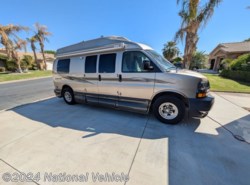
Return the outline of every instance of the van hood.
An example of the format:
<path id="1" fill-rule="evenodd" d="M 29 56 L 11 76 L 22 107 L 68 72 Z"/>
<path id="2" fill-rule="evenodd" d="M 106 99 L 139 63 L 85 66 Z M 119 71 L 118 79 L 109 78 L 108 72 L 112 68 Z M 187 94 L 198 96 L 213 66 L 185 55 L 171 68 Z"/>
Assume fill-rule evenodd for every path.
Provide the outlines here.
<path id="1" fill-rule="evenodd" d="M 176 73 L 177 74 L 190 76 L 200 78 L 206 80 L 207 80 L 207 77 L 206 77 L 200 73 L 194 71 L 183 69 L 179 69 L 175 70 L 171 70 L 171 73 Z"/>

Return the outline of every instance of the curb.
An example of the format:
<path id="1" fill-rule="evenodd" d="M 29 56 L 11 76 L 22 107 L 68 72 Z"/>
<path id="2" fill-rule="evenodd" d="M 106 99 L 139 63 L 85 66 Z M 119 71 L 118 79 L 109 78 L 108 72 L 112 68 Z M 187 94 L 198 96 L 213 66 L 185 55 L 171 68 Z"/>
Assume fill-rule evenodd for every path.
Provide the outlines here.
<path id="1" fill-rule="evenodd" d="M 250 92 L 243 92 L 229 91 L 218 91 L 210 90 L 210 92 L 213 92 L 218 93 L 216 92 L 221 93 L 226 93 L 239 94 L 248 94 L 249 96 Z"/>
<path id="2" fill-rule="evenodd" d="M 46 76 L 44 77 L 37 77 L 25 79 L 16 80 L 12 80 L 3 82 L 0 82 L 0 86 L 2 84 L 6 84 L 18 82 L 22 82 L 27 81 L 41 79 L 48 78 L 52 78 L 52 76 Z"/>

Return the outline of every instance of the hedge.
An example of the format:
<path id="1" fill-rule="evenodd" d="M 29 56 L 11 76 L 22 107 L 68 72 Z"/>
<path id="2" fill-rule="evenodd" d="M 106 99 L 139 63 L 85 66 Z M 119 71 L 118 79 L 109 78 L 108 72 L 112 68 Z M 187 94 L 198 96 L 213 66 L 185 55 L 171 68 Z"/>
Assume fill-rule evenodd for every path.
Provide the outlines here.
<path id="1" fill-rule="evenodd" d="M 227 70 L 223 70 L 220 74 L 220 76 L 236 80 L 238 80 L 246 82 L 250 82 L 250 71 L 239 71 Z"/>

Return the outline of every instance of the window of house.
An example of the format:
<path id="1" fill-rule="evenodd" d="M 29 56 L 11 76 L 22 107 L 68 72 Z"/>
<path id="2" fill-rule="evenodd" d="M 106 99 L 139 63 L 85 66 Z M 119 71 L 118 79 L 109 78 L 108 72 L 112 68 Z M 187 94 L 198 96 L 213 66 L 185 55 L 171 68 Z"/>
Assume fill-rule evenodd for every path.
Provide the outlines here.
<path id="1" fill-rule="evenodd" d="M 70 65 L 70 59 L 61 59 L 63 60 L 58 60 L 57 67 L 57 72 L 60 73 L 69 73 Z"/>
<path id="2" fill-rule="evenodd" d="M 113 54 L 106 54 L 100 55 L 99 64 L 99 73 L 115 73 L 116 56 L 116 54 L 115 53 Z"/>
<path id="3" fill-rule="evenodd" d="M 93 56 L 87 56 L 85 62 L 85 73 L 96 73 L 96 67 L 97 59 L 97 55 Z"/>

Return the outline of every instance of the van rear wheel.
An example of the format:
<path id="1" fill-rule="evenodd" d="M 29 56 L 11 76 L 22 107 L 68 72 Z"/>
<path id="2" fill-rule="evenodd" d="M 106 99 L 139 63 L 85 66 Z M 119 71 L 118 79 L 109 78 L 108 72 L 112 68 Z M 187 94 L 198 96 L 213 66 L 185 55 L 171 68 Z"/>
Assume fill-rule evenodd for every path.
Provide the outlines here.
<path id="1" fill-rule="evenodd" d="M 62 94 L 63 94 L 64 101 L 68 104 L 71 105 L 75 104 L 74 94 L 72 89 L 68 87 L 65 87 L 63 90 Z"/>
<path id="2" fill-rule="evenodd" d="M 177 124 L 181 121 L 182 121 L 185 115 L 185 105 L 183 101 L 175 97 L 171 96 L 164 96 L 159 98 L 154 102 L 153 107 L 153 112 L 156 118 L 160 121 L 167 124 Z"/>

